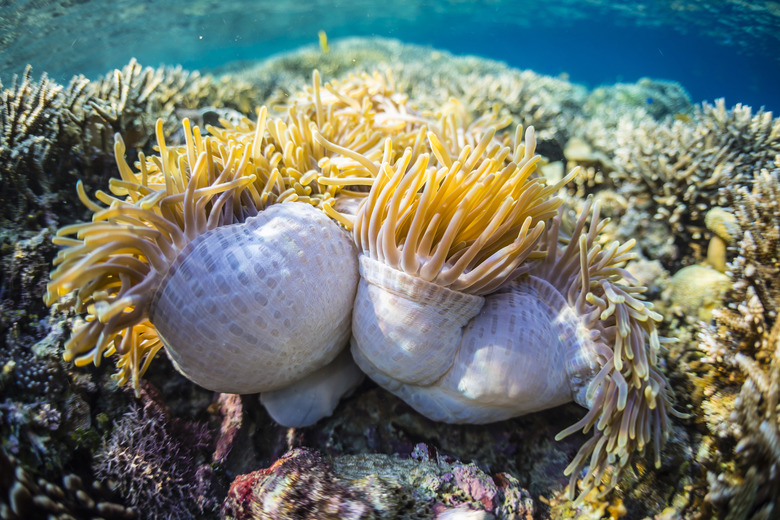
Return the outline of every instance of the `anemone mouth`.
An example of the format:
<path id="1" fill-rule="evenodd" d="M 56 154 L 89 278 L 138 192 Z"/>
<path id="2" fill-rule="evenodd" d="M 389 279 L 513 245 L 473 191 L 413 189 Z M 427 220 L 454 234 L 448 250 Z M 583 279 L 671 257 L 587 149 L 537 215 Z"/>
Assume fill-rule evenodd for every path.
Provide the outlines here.
<path id="1" fill-rule="evenodd" d="M 656 363 L 661 342 L 655 324 L 663 319 L 643 297 L 645 290 L 622 266 L 636 255 L 630 252 L 635 242 L 603 244 L 599 242 L 600 235 L 608 221 L 599 219 L 599 208 L 590 197 L 570 235 L 565 237 L 561 231 L 561 215 L 557 216 L 541 241 L 549 254 L 548 259 L 534 268 L 530 274 L 545 280 L 557 288 L 580 319 L 583 328 L 589 332 L 598 366 L 594 377 L 584 377 L 579 402 L 590 409 L 580 421 L 556 435 L 557 441 L 581 429 L 585 434 L 593 428 L 593 437 L 584 444 L 564 472 L 570 476 L 569 497 L 574 500 L 577 480 L 587 465 L 588 469 L 580 483 L 579 501 L 600 484 L 610 466 L 615 466 L 603 494 L 613 489 L 634 452 L 643 453 L 647 445 L 653 445 L 656 466 L 660 465 L 661 446 L 667 434 L 667 407 L 671 402 L 670 390 Z M 588 230 L 585 223 L 589 216 L 591 221 Z"/>
<path id="2" fill-rule="evenodd" d="M 494 141 L 495 128 L 488 128 L 474 148 L 467 144 L 454 159 L 434 132 L 427 132 L 430 153 L 421 153 L 415 157 L 412 149 L 408 148 L 397 159 L 388 141 L 372 188 L 355 217 L 353 235 L 357 247 L 370 257 L 396 269 L 443 287 L 481 296 L 494 291 L 529 269 L 533 260 L 543 258 L 545 253 L 536 248 L 545 227 L 545 222 L 553 216 L 562 201 L 552 195 L 575 175 L 576 170 L 555 185 L 545 185 L 542 179 L 533 175 L 539 156 L 535 154 L 534 130 L 531 126 L 526 133 L 524 143 L 519 140 L 523 129 L 517 128 L 514 155 L 509 147 L 503 147 Z"/>

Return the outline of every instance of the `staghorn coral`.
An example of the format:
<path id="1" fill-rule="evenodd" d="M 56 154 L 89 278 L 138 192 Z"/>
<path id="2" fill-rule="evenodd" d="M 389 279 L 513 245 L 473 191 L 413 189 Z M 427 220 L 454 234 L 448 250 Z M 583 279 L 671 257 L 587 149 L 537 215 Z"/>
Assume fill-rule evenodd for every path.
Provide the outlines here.
<path id="1" fill-rule="evenodd" d="M 738 370 L 744 382 L 733 404 L 726 431 L 721 430 L 721 435 L 734 439 L 737 443 L 730 455 L 733 459 L 733 469 L 711 470 L 707 476 L 709 489 L 706 499 L 718 514 L 731 518 L 765 519 L 774 517 L 780 505 L 776 499 L 780 494 L 780 411 L 777 404 L 780 393 L 780 323 L 776 321 L 771 331 L 765 334 L 763 353 L 773 356 L 763 363 L 745 354 L 734 351 L 733 347 L 715 336 L 709 331 L 703 332 L 701 347 L 707 354 L 709 362 L 719 365 L 723 369 Z"/>
<path id="2" fill-rule="evenodd" d="M 110 156 L 113 151 L 113 137 L 116 132 L 121 132 L 129 149 L 143 149 L 152 135 L 157 120 L 162 119 L 166 135 L 171 133 L 179 124 L 176 110 L 191 109 L 210 103 L 215 96 L 214 88 L 210 77 L 184 70 L 180 67 L 143 67 L 133 58 L 127 65 L 94 81 L 89 81 L 80 76 L 74 77 L 61 104 L 62 108 L 61 115 L 65 137 L 74 143 L 73 151 L 88 165 L 96 153 Z"/>
<path id="3" fill-rule="evenodd" d="M 666 224 L 679 250 L 675 258 L 662 259 L 668 264 L 684 265 L 703 260 L 706 253 L 705 215 L 711 207 L 726 204 L 720 189 L 728 185 L 748 185 L 756 171 L 771 167 L 776 155 L 780 152 L 780 120 L 762 109 L 754 113 L 750 107 L 739 104 L 730 109 L 726 108 L 724 100 L 720 98 L 713 106 L 705 102 L 695 109 L 691 120 L 671 120 L 660 122 L 645 120 L 639 123 L 626 119 L 621 120 L 617 134 L 617 145 L 614 158 L 614 170 L 610 175 L 610 182 L 635 204 L 646 207 L 649 213 Z"/>
<path id="4" fill-rule="evenodd" d="M 0 201 L 4 202 L 0 218 L 28 226 L 53 225 L 63 216 L 72 214 L 76 195 L 68 197 L 73 191 L 64 189 L 72 183 L 71 175 L 76 175 L 90 183 L 103 182 L 113 150 L 113 133 L 123 132 L 128 148 L 135 152 L 148 147 L 156 119 L 163 118 L 168 132 L 178 126 L 177 111 L 196 108 L 203 105 L 246 106 L 246 89 L 236 93 L 236 103 L 230 102 L 229 89 L 225 84 L 217 84 L 212 77 L 172 67 L 145 68 L 132 59 L 128 65 L 94 81 L 75 75 L 66 88 L 50 80 L 44 75 L 38 83 L 31 80 L 31 68 L 27 67 L 21 79 L 15 79 L 11 89 L 0 88 L 2 99 L 0 106 Z"/>
<path id="5" fill-rule="evenodd" d="M 456 58 L 449 56 L 440 56 L 450 64 L 454 61 L 463 61 L 454 68 L 441 67 L 433 79 L 422 80 L 423 76 L 431 73 L 422 68 L 418 69 L 410 65 L 402 67 L 396 74 L 401 85 L 415 86 L 410 93 L 422 108 L 436 106 L 436 100 L 448 99 L 461 103 L 466 117 L 473 119 L 492 112 L 511 117 L 512 126 L 534 126 L 544 154 L 554 156 L 560 153 L 561 144 L 568 140 L 574 116 L 580 112 L 584 96 L 584 89 L 558 78 L 546 77 L 528 70 L 516 71 L 496 65 L 491 71 L 471 70 L 457 74 L 458 66 L 468 70 L 469 58 Z"/>
<path id="6" fill-rule="evenodd" d="M 777 217 L 780 213 L 780 155 L 777 156 L 773 170 L 764 169 L 756 175 L 752 188 L 736 185 L 729 186 L 724 193 L 733 208 L 741 233 L 741 238 L 738 243 L 738 253 L 727 269 L 734 281 L 726 307 L 715 312 L 717 324 L 728 330 L 729 339 L 735 346 L 737 351 L 751 353 L 763 361 L 770 358 L 772 354 L 761 355 L 762 351 L 767 347 L 771 353 L 772 345 L 767 345 L 766 333 L 772 329 L 780 306 L 780 262 L 780 222 Z"/>
<path id="7" fill-rule="evenodd" d="M 615 152 L 617 135 L 624 126 L 639 126 L 654 121 L 661 121 L 673 114 L 676 118 L 687 119 L 693 110 L 689 98 L 682 86 L 676 83 L 642 78 L 635 83 L 629 84 L 619 83 L 614 85 L 598 87 L 589 93 L 582 104 L 580 112 L 576 112 L 569 133 L 572 137 L 565 143 L 563 153 L 568 169 L 580 165 L 584 170 L 567 189 L 579 197 L 621 187 L 610 182 L 610 173 L 615 170 Z"/>
<path id="8" fill-rule="evenodd" d="M 707 382 L 706 395 L 710 398 L 701 404 L 708 412 L 705 416 L 707 425 L 717 440 L 708 461 L 706 505 L 713 515 L 725 518 L 770 518 L 776 515 L 780 504 L 776 503 L 780 492 L 780 410 L 777 405 L 780 374 L 780 323 L 777 319 L 780 291 L 778 283 L 780 250 L 780 220 L 778 216 L 780 161 L 778 157 L 772 170 L 765 169 L 756 174 L 752 188 L 736 185 L 726 187 L 723 194 L 731 206 L 742 233 L 736 256 L 727 268 L 734 281 L 730 291 L 725 295 L 724 306 L 713 311 L 713 321 L 701 329 L 699 349 L 705 354 L 702 378 Z"/>
<path id="9" fill-rule="evenodd" d="M 31 78 L 31 67 L 27 66 L 21 78 L 15 76 L 11 89 L 4 89 L 0 82 L 0 208 L 0 219 L 12 221 L 31 218 L 39 206 L 48 206 L 47 197 L 50 181 L 45 172 L 51 164 L 51 150 L 55 146 L 59 128 L 56 106 L 62 87 L 43 75 L 37 84 Z"/>

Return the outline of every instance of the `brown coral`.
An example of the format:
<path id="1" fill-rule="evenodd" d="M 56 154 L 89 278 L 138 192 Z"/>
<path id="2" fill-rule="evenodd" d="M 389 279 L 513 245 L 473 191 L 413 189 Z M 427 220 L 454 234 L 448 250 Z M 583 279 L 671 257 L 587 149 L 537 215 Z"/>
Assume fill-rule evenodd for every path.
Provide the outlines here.
<path id="1" fill-rule="evenodd" d="M 45 172 L 49 165 L 50 153 L 58 133 L 58 119 L 56 107 L 62 87 L 43 75 L 38 83 L 31 79 L 31 67 L 27 66 L 21 80 L 16 76 L 10 89 L 4 89 L 0 82 L 0 201 L 0 218 L 13 221 L 25 218 L 41 204 L 47 204 L 44 198 L 48 192 L 49 180 Z"/>
<path id="2" fill-rule="evenodd" d="M 776 498 L 780 495 L 780 437 L 780 321 L 777 316 L 780 299 L 780 198 L 780 157 L 772 171 L 764 169 L 757 175 L 752 189 L 742 186 L 729 186 L 724 195 L 730 200 L 743 233 L 737 257 L 728 266 L 735 283 L 726 297 L 726 306 L 713 312 L 714 322 L 702 329 L 700 349 L 705 352 L 710 372 L 716 375 L 709 378 L 711 384 L 709 409 L 716 409 L 714 402 L 725 402 L 726 412 L 713 417 L 708 426 L 721 438 L 721 451 L 709 464 L 707 502 L 716 513 L 731 518 L 772 518 L 780 508 Z"/>
<path id="3" fill-rule="evenodd" d="M 706 251 L 705 215 L 710 208 L 726 202 L 720 192 L 721 187 L 747 185 L 751 180 L 755 172 L 763 168 L 771 168 L 776 155 L 780 153 L 780 120 L 762 109 L 754 113 L 750 107 L 739 104 L 730 109 L 726 108 L 724 100 L 720 98 L 713 106 L 705 102 L 695 109 L 693 117 L 659 122 L 644 120 L 638 123 L 627 119 L 622 120 L 617 133 L 617 144 L 611 181 L 621 192 L 641 202 L 644 198 L 649 201 L 648 212 L 666 224 L 681 251 L 676 260 L 684 265 L 702 260 Z"/>

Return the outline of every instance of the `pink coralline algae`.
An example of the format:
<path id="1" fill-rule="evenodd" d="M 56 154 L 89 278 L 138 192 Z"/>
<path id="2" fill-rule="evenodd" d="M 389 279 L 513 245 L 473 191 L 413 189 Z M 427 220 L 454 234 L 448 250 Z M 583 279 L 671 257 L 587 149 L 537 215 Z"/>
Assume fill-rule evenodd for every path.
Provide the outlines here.
<path id="1" fill-rule="evenodd" d="M 335 477 L 329 464 L 316 452 L 305 449 L 295 449 L 285 454 L 270 467 L 237 477 L 231 486 L 222 510 L 222 518 L 235 519 L 269 519 L 328 518 L 349 520 L 370 517 L 371 506 L 358 494 L 339 482 Z"/>
<path id="2" fill-rule="evenodd" d="M 405 519 L 454 518 L 461 513 L 501 519 L 530 519 L 533 515 L 532 499 L 513 476 L 501 473 L 491 478 L 474 464 L 466 464 L 440 457 L 433 461 L 419 445 L 410 459 L 380 454 L 347 455 L 329 458 L 306 448 L 298 448 L 288 452 L 268 468 L 236 477 L 221 510 L 223 520 L 269 519 L 337 519 L 400 518 Z"/>

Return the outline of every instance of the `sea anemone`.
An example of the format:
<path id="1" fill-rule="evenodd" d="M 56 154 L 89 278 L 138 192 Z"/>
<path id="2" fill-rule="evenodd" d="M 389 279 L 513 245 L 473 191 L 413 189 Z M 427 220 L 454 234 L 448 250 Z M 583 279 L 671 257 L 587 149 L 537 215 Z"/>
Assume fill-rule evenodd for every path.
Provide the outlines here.
<path id="1" fill-rule="evenodd" d="M 576 174 L 575 170 L 555 185 L 548 185 L 534 172 L 537 161 L 533 127 L 521 142 L 522 130 L 518 127 L 512 147 L 502 147 L 489 129 L 473 148 L 467 144 L 454 160 L 431 131 L 427 136 L 438 165 L 433 165 L 429 154 L 414 155 L 409 148 L 397 159 L 387 149 L 376 181 L 356 216 L 352 236 L 360 252 L 360 279 L 353 314 L 352 353 L 357 363 L 370 377 L 431 419 L 457 423 L 488 423 L 575 401 L 590 410 L 582 420 L 559 434 L 559 439 L 577 430 L 595 428 L 594 437 L 584 445 L 567 470 L 572 476 L 571 491 L 590 455 L 590 468 L 583 482 L 584 494 L 598 484 L 610 463 L 618 466 L 608 487 L 613 487 L 632 453 L 653 441 L 657 454 L 666 432 L 666 381 L 656 367 L 656 352 L 661 344 L 654 323 L 661 318 L 641 296 L 644 291 L 622 267 L 634 243 L 601 245 L 598 239 L 605 224 L 590 201 L 569 234 L 562 233 L 560 200 L 553 195 Z M 592 219 L 588 232 L 583 233 L 588 216 Z"/>
<path id="2" fill-rule="evenodd" d="M 404 143 L 404 123 L 377 130 L 370 124 L 382 110 L 400 110 L 372 88 L 368 77 L 363 88 L 351 88 L 356 79 L 337 88 L 327 84 L 328 96 L 322 96 L 317 72 L 308 95 L 296 100 L 281 117 L 269 117 L 267 107 L 260 108 L 256 124 L 244 119 L 238 126 L 209 127 L 209 137 L 183 121 L 185 146 L 167 146 L 160 121 L 157 126 L 159 156 L 140 156 L 137 173 L 127 164 L 122 136 L 116 135 L 115 155 L 121 178 L 110 180 L 111 194 L 97 192 L 99 203 L 89 200 L 80 182 L 77 186 L 80 199 L 94 212 L 93 221 L 61 228 L 54 242 L 68 247 L 57 256 L 46 300 L 49 305 L 72 291 L 76 297 L 62 301 L 86 317 L 78 321 L 65 347 L 65 359 L 83 365 L 117 353 L 117 381 L 137 383 L 163 345 L 177 368 L 193 381 L 213 390 L 241 393 L 264 392 L 264 404 L 279 411 L 294 395 L 312 395 L 323 378 L 318 369 L 333 362 L 332 369 L 355 383 L 361 374 L 342 360 L 334 361 L 350 336 L 350 316 L 357 278 L 357 258 L 344 229 L 325 214 L 332 214 L 346 227 L 352 226 L 347 212 L 331 210 L 337 195 L 357 200 L 366 195 L 344 188 L 368 182 L 364 167 L 356 178 L 353 158 L 324 150 L 311 136 L 325 133 L 343 148 L 344 144 L 369 154 L 378 134 L 393 133 Z M 338 185 L 328 184 L 329 177 L 342 179 Z M 309 422 L 322 416 L 316 413 L 305 416 Z M 294 393 L 282 390 L 300 382 Z M 330 399 L 330 411 L 338 399 Z"/>
<path id="3" fill-rule="evenodd" d="M 632 454 L 653 443 L 657 459 L 666 431 L 667 382 L 656 366 L 660 338 L 654 324 L 661 318 L 641 296 L 644 291 L 623 267 L 634 243 L 602 243 L 605 222 L 590 200 L 572 226 L 566 226 L 557 191 L 576 175 L 576 170 L 552 185 L 538 174 L 534 128 L 517 128 L 512 138 L 498 133 L 509 121 L 492 112 L 473 119 L 452 99 L 432 118 L 415 112 L 385 77 L 364 75 L 322 86 L 316 71 L 310 88 L 296 96 L 277 118 L 261 107 L 257 121 L 209 128 L 207 137 L 184 121 L 185 146 L 168 147 L 157 124 L 159 156 L 141 156 L 135 173 L 125 161 L 121 136 L 116 138 L 116 156 L 121 178 L 110 181 L 111 195 L 99 191 L 93 203 L 79 183 L 79 197 L 94 213 L 92 222 L 62 228 L 55 242 L 68 247 L 57 257 L 46 301 L 50 305 L 72 291 L 76 296 L 61 302 L 85 314 L 65 346 L 65 358 L 83 365 L 117 353 L 118 380 L 135 384 L 163 346 L 180 372 L 208 389 L 239 393 L 263 392 L 262 400 L 273 416 L 288 426 L 303 426 L 331 413 L 339 397 L 357 383 L 361 375 L 342 348 L 350 338 L 354 360 L 370 377 L 430 418 L 448 422 L 487 423 L 575 401 L 589 410 L 583 419 L 559 434 L 558 439 L 580 429 L 594 432 L 567 469 L 572 497 L 580 470 L 589 465 L 580 497 L 599 484 L 610 465 L 615 467 L 607 489 L 613 487 Z"/>

